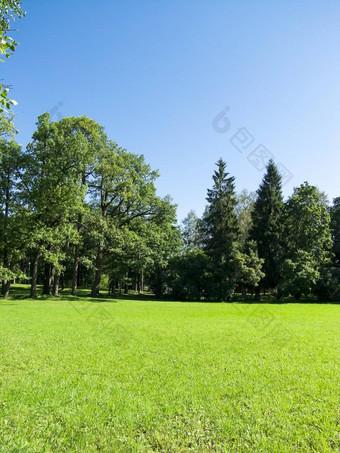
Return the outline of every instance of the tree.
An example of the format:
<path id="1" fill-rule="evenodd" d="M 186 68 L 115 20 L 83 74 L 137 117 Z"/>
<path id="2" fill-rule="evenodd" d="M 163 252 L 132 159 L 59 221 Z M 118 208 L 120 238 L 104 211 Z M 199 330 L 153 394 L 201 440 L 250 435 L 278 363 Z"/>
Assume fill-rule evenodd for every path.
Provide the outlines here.
<path id="1" fill-rule="evenodd" d="M 242 249 L 245 249 L 249 236 L 252 225 L 252 211 L 254 207 L 255 199 L 255 192 L 248 192 L 245 188 L 241 193 L 237 194 L 236 198 L 237 202 L 235 209 L 236 215 L 238 219 L 239 233 L 239 241 Z"/>
<path id="2" fill-rule="evenodd" d="M 285 232 L 287 247 L 287 255 L 290 259 L 298 250 L 302 250 L 310 254 L 312 258 L 320 265 L 330 261 L 331 254 L 332 240 L 330 226 L 330 216 L 325 206 L 317 188 L 305 182 L 300 186 L 294 189 L 293 195 L 288 199 L 287 206 L 286 225 Z"/>
<path id="3" fill-rule="evenodd" d="M 17 18 L 22 18 L 25 14 L 21 7 L 21 0 L 0 0 L 0 52 L 5 58 L 9 58 L 13 53 L 18 43 L 7 33 L 10 31 L 11 23 Z M 11 105 L 15 105 L 16 101 L 9 99 L 8 94 L 9 88 L 0 82 L 0 114 L 6 109 L 10 109 Z"/>
<path id="4" fill-rule="evenodd" d="M 332 250 L 334 255 L 334 263 L 336 266 L 340 266 L 340 197 L 338 197 L 333 199 L 333 205 L 330 210 L 331 220 L 331 228 L 332 232 L 333 244 Z"/>
<path id="5" fill-rule="evenodd" d="M 279 286 L 280 294 L 287 295 L 293 295 L 298 300 L 301 298 L 302 294 L 308 294 L 315 288 L 320 275 L 318 268 L 311 254 L 303 250 L 300 249 L 295 252 L 293 259 L 287 258 L 282 265 L 282 277 Z"/>
<path id="6" fill-rule="evenodd" d="M 0 140 L 5 140 L 9 141 L 14 140 L 15 135 L 17 131 L 14 126 L 13 121 L 13 115 L 8 112 L 0 112 Z"/>
<path id="7" fill-rule="evenodd" d="M 133 219 L 129 224 L 117 231 L 121 238 L 118 243 L 116 248 L 111 250 L 107 255 L 103 266 L 104 270 L 109 276 L 111 287 L 115 284 L 120 287 L 124 286 L 126 291 L 129 285 L 134 284 L 135 290 L 143 292 L 144 282 L 151 286 L 156 294 L 160 297 L 166 289 L 166 283 L 167 265 L 169 260 L 174 254 L 179 252 L 181 243 L 179 230 L 176 224 L 176 207 L 168 196 L 163 199 L 160 199 L 153 215 L 149 216 L 143 216 Z"/>
<path id="8" fill-rule="evenodd" d="M 321 301 L 339 300 L 340 296 L 340 266 L 328 265 L 330 266 L 323 266 L 320 270 L 319 274 L 320 274 L 316 284 L 315 292 Z"/>
<path id="9" fill-rule="evenodd" d="M 84 193 L 77 219 L 76 220 L 78 239 L 75 245 L 73 261 L 72 278 L 72 295 L 76 295 L 77 290 L 78 276 L 80 258 L 80 250 L 82 237 L 82 233 L 85 227 L 87 222 L 91 216 L 89 204 L 85 200 L 89 185 L 93 175 L 96 160 L 105 147 L 107 141 L 107 137 L 102 127 L 94 121 L 89 119 L 85 116 L 77 118 L 69 118 L 69 124 L 70 128 L 69 133 L 73 134 L 76 133 L 78 140 L 78 149 L 80 152 L 78 156 L 79 165 L 76 177 L 78 183 L 84 187 Z"/>
<path id="10" fill-rule="evenodd" d="M 229 299 L 233 293 L 235 288 L 237 276 L 237 267 L 234 262 L 238 249 L 237 238 L 238 240 L 238 228 L 237 219 L 235 211 L 236 202 L 234 177 L 230 177 L 226 169 L 226 163 L 221 159 L 219 159 L 213 178 L 214 184 L 212 189 L 208 189 L 207 198 L 208 205 L 204 215 L 202 224 L 205 244 L 204 249 L 210 260 L 211 272 L 213 283 L 212 287 L 214 288 L 212 297 L 218 300 L 222 300 Z"/>
<path id="11" fill-rule="evenodd" d="M 263 269 L 265 276 L 262 280 L 261 285 L 264 288 L 275 288 L 279 282 L 280 276 L 280 269 L 282 257 L 283 225 L 283 219 L 284 207 L 281 184 L 281 176 L 274 162 L 270 160 L 267 166 L 264 177 L 257 192 L 257 196 L 252 213 L 252 225 L 250 233 L 250 238 L 256 242 L 259 256 L 264 260 Z"/>
<path id="12" fill-rule="evenodd" d="M 183 245 L 185 250 L 190 251 L 197 249 L 201 247 L 201 243 L 202 241 L 200 233 L 199 220 L 194 210 L 190 210 L 186 217 L 182 222 L 182 231 Z"/>
<path id="13" fill-rule="evenodd" d="M 322 269 L 331 265 L 331 256 L 332 240 L 330 226 L 330 216 L 324 202 L 323 198 L 317 188 L 306 183 L 294 189 L 293 195 L 288 199 L 286 210 L 286 216 L 284 236 L 285 236 L 286 248 L 285 252 L 286 258 L 282 266 L 282 278 L 280 283 L 280 287 L 284 292 L 292 294 L 298 298 L 304 293 L 309 293 L 315 289 Z"/>
<path id="14" fill-rule="evenodd" d="M 146 237 L 148 246 L 150 251 L 150 264 L 145 271 L 146 278 L 154 292 L 156 296 L 161 296 L 169 290 L 168 285 L 168 265 L 171 258 L 179 254 L 182 248 L 182 239 L 179 228 L 176 223 L 176 205 L 172 203 L 171 197 L 167 196 L 161 201 L 157 212 L 152 219 L 148 220 L 148 233 Z"/>
<path id="15" fill-rule="evenodd" d="M 83 200 L 87 190 L 80 177 L 87 161 L 87 137 L 75 118 L 65 118 L 58 122 L 50 122 L 50 114 L 46 113 L 38 117 L 37 128 L 32 141 L 27 147 L 27 164 L 22 178 L 25 185 L 25 200 L 29 209 L 32 225 L 31 232 L 33 257 L 33 268 L 31 290 L 31 297 L 36 297 L 36 288 L 39 260 L 43 257 L 45 265 L 44 293 L 50 294 L 51 290 L 53 273 L 58 278 L 63 267 L 63 263 L 69 244 L 78 240 L 78 234 L 76 224 L 79 215 L 83 210 Z M 83 118 L 89 128 L 98 126 L 90 120 Z"/>
<path id="16" fill-rule="evenodd" d="M 251 290 L 251 294 L 258 287 L 259 283 L 265 275 L 262 271 L 264 260 L 258 257 L 257 247 L 255 241 L 249 241 L 246 245 L 246 253 L 239 252 L 236 256 L 235 262 L 235 266 L 237 269 L 237 282 L 242 288 L 242 292 L 245 299 L 247 291 Z"/>
<path id="17" fill-rule="evenodd" d="M 13 141 L 0 140 L 0 239 L 0 256 L 1 258 L 0 271 L 2 283 L 2 293 L 5 298 L 8 298 L 11 281 L 22 275 L 19 265 L 19 261 L 23 253 L 25 242 L 25 221 L 24 217 L 20 211 L 20 192 L 18 175 L 18 171 L 22 164 L 23 157 L 20 146 Z"/>
<path id="18" fill-rule="evenodd" d="M 145 163 L 143 156 L 139 156 L 129 153 L 122 149 L 114 142 L 108 141 L 101 153 L 97 156 L 93 174 L 93 179 L 89 184 L 89 190 L 92 200 L 91 206 L 96 226 L 93 231 L 97 243 L 96 248 L 95 273 L 91 293 L 94 298 L 99 293 L 102 271 L 102 265 L 105 257 L 112 249 L 116 249 L 119 238 L 120 230 L 126 226 L 130 226 L 132 221 L 138 218 L 156 215 L 159 204 L 159 199 L 156 195 L 154 182 L 159 173 L 151 170 L 150 166 Z"/>
<path id="19" fill-rule="evenodd" d="M 212 292 L 211 286 L 212 282 L 211 276 L 209 268 L 208 258 L 204 251 L 199 249 L 185 250 L 184 253 L 178 255 L 171 258 L 169 262 L 167 280 L 166 282 L 172 297 L 179 300 L 201 300 L 201 299 L 209 296 Z"/>

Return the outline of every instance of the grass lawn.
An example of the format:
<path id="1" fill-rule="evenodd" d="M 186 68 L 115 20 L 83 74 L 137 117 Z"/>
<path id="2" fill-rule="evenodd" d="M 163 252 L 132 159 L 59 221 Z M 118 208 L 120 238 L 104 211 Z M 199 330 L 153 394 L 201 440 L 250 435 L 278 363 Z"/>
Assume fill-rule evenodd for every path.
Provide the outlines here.
<path id="1" fill-rule="evenodd" d="M 57 299 L 35 300 L 18 298 L 0 301 L 0 452 L 188 452 L 248 452 L 323 452 L 340 451 L 340 306 L 328 304 L 257 304 L 160 302 L 153 300 L 141 300 L 74 298 L 64 295 Z"/>

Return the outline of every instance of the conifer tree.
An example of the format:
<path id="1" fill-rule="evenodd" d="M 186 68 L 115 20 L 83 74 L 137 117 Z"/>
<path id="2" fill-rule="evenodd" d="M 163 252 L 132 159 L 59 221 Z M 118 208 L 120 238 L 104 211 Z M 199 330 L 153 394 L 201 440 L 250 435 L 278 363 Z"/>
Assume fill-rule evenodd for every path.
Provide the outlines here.
<path id="1" fill-rule="evenodd" d="M 257 192 L 257 196 L 252 214 L 252 221 L 253 223 L 249 237 L 257 242 L 258 254 L 260 258 L 264 259 L 263 270 L 265 274 L 260 286 L 264 288 L 275 288 L 279 282 L 280 274 L 280 266 L 282 258 L 283 222 L 284 207 L 281 182 L 282 178 L 274 162 L 270 160 L 267 166 L 266 173 Z"/>
<path id="2" fill-rule="evenodd" d="M 340 197 L 338 197 L 333 200 L 333 205 L 330 211 L 331 217 L 331 224 L 333 240 L 333 246 L 334 262 L 336 266 L 340 266 Z"/>
<path id="3" fill-rule="evenodd" d="M 234 177 L 230 177 L 226 169 L 227 164 L 221 159 L 219 159 L 213 178 L 214 184 L 212 189 L 208 189 L 207 197 L 208 205 L 203 218 L 203 226 L 205 245 L 205 251 L 210 259 L 213 294 L 210 296 L 219 300 L 229 299 L 233 292 L 235 287 L 237 276 L 237 266 L 235 266 L 235 258 L 237 251 L 237 241 L 238 229 L 237 218 L 235 212 L 236 199 L 235 192 Z"/>

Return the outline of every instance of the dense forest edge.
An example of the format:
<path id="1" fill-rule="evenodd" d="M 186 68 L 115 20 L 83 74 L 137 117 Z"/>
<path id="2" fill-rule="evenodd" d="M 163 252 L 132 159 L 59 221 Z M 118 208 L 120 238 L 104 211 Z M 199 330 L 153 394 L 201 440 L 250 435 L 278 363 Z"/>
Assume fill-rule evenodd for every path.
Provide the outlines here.
<path id="1" fill-rule="evenodd" d="M 101 288 L 105 288 L 109 295 L 150 292 L 159 298 L 164 297 L 181 300 L 228 301 L 237 299 L 258 301 L 268 293 L 274 300 L 289 297 L 299 300 L 313 296 L 324 301 L 338 300 L 339 295 L 339 255 L 340 197 L 329 207 L 325 194 L 307 182 L 294 189 L 293 194 L 284 202 L 282 192 L 282 179 L 275 162 L 269 161 L 262 181 L 256 193 L 235 193 L 235 178 L 228 173 L 226 162 L 221 158 L 216 164 L 212 187 L 207 190 L 206 207 L 201 219 L 191 210 L 180 227 L 176 219 L 176 206 L 169 195 L 162 198 L 157 195 L 155 183 L 158 175 L 145 161 L 144 156 L 130 153 L 108 138 L 102 126 L 84 116 L 51 121 L 49 113 L 40 115 L 31 141 L 24 150 L 8 133 L 2 134 L 0 143 L 1 243 L 0 247 L 2 294 L 7 299 L 12 282 L 30 284 L 30 297 L 37 298 L 37 285 L 42 284 L 42 294 L 58 296 L 60 289 L 71 288 L 71 294 L 76 295 L 79 287 L 90 288 L 92 297 L 98 296 Z"/>

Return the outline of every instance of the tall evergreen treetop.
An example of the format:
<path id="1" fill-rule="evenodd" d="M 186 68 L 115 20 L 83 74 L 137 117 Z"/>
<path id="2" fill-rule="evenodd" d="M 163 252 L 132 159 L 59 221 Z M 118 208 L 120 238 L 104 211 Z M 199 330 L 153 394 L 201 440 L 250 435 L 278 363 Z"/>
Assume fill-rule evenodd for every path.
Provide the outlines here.
<path id="1" fill-rule="evenodd" d="M 214 184 L 212 189 L 208 189 L 207 196 L 208 205 L 205 212 L 202 224 L 204 236 L 205 250 L 211 261 L 215 292 L 214 297 L 218 299 L 228 298 L 234 289 L 236 277 L 236 269 L 234 264 L 234 260 L 237 246 L 238 226 L 235 211 L 236 199 L 235 192 L 234 177 L 230 177 L 226 169 L 226 163 L 221 159 L 219 159 L 213 178 Z"/>
<path id="2" fill-rule="evenodd" d="M 274 162 L 270 160 L 267 166 L 267 170 L 257 192 L 257 197 L 252 215 L 253 224 L 250 234 L 251 238 L 257 242 L 259 257 L 265 259 L 263 269 L 266 276 L 263 282 L 263 286 L 276 287 L 279 279 L 279 268 L 282 255 L 283 225 L 283 218 L 284 206 L 282 192 L 282 178 Z"/>
<path id="3" fill-rule="evenodd" d="M 235 190 L 234 177 L 229 177 L 226 168 L 227 164 L 220 158 L 216 165 L 218 168 L 214 171 L 213 178 L 214 184 L 212 189 L 208 189 L 206 198 L 208 205 L 205 215 L 205 227 L 207 238 L 207 248 L 222 253 L 226 246 L 230 245 L 231 241 L 236 240 L 236 236 L 238 231 L 237 222 L 237 218 L 235 212 L 236 199 Z"/>

